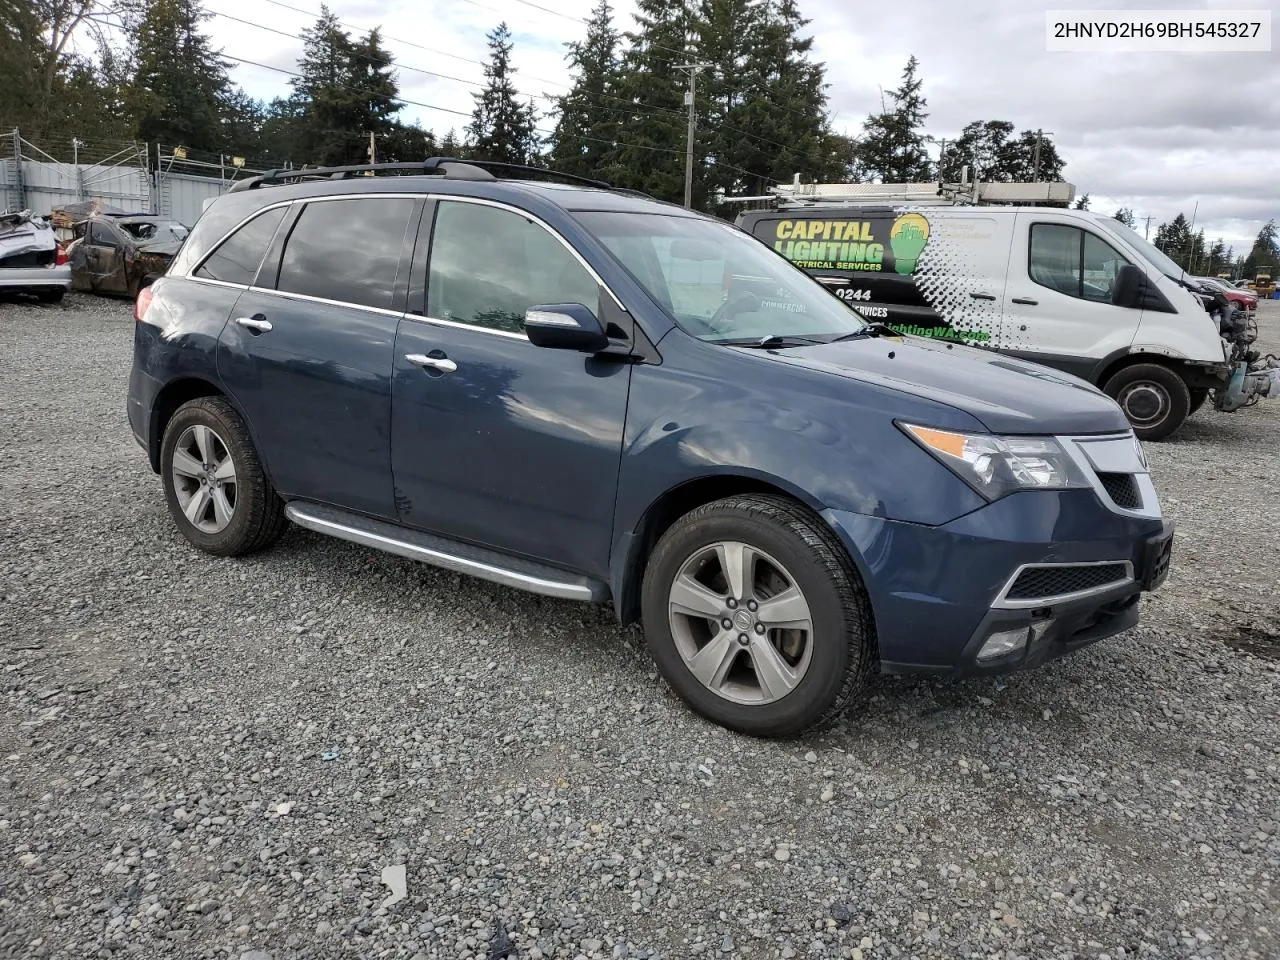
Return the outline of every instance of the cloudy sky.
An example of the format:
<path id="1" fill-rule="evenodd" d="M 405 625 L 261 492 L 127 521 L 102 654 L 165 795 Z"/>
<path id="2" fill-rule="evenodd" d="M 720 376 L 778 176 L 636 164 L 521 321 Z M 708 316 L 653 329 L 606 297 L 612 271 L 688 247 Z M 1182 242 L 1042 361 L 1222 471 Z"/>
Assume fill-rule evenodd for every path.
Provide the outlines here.
<path id="1" fill-rule="evenodd" d="M 1163 0 L 1159 3 L 992 0 L 970 5 L 949 0 L 907 0 L 871 5 L 841 0 L 798 0 L 814 36 L 816 57 L 825 63 L 837 129 L 855 136 L 868 112 L 878 108 L 881 86 L 892 89 L 909 54 L 919 57 L 929 111 L 928 132 L 938 138 L 952 137 L 971 119 L 1006 119 L 1020 128 L 1049 130 L 1067 164 L 1066 178 L 1092 197 L 1091 208 L 1108 213 L 1127 205 L 1156 224 L 1199 205 L 1197 223 L 1207 234 L 1246 249 L 1264 221 L 1280 214 L 1280 58 L 1276 53 L 1046 53 L 1045 10 L 1154 7 L 1220 10 L 1271 9 L 1263 0 Z M 540 98 L 564 92 L 567 81 L 563 43 L 582 36 L 593 0 L 458 0 L 428 4 L 398 0 L 330 0 L 330 7 L 346 24 L 362 29 L 382 25 L 387 44 L 399 61 L 402 97 L 432 106 L 409 106 L 403 114 L 440 133 L 465 127 L 486 54 L 484 34 L 504 18 L 513 32 L 521 93 Z M 292 37 L 315 20 L 321 0 L 206 0 L 214 40 L 227 56 L 293 70 L 302 44 Z M 253 96 L 266 98 L 289 92 L 287 75 L 242 63 L 232 75 Z M 619 0 L 616 23 L 631 28 L 632 0 Z"/>

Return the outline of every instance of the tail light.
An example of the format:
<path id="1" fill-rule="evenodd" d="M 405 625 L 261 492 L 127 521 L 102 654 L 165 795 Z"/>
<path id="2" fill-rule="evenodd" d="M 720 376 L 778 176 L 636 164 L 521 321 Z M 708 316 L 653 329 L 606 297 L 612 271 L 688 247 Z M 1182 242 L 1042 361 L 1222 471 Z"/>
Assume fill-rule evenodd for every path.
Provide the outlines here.
<path id="1" fill-rule="evenodd" d="M 67 253 L 66 248 L 62 242 L 58 241 L 56 245 L 55 266 L 61 266 L 69 263 L 69 257 Z"/>
<path id="2" fill-rule="evenodd" d="M 135 300 L 134 309 L 134 317 L 136 322 L 142 322 L 147 311 L 152 301 L 153 295 L 152 287 L 149 285 L 140 289 Z"/>

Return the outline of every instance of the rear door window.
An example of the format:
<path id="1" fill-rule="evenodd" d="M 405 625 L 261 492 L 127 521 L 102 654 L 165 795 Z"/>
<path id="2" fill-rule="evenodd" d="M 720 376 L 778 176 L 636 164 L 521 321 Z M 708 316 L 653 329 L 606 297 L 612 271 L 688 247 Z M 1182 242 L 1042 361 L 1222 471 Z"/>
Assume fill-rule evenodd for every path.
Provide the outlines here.
<path id="1" fill-rule="evenodd" d="M 279 291 L 381 309 L 392 308 L 403 253 L 406 229 L 415 205 L 412 199 L 365 197 L 308 202 L 292 229 L 284 248 L 277 287 Z"/>
<path id="2" fill-rule="evenodd" d="M 220 244 L 195 272 L 195 276 L 245 286 L 252 284 L 271 241 L 288 208 L 282 206 L 265 211 L 253 218 Z"/>

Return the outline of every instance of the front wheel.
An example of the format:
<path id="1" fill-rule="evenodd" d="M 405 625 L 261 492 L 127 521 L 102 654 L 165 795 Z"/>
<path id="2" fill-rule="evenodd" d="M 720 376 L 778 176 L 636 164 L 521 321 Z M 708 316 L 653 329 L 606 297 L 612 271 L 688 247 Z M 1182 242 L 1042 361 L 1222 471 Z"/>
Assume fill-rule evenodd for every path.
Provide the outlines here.
<path id="1" fill-rule="evenodd" d="M 646 567 L 642 590 L 642 611 L 646 641 L 665 680 L 696 712 L 730 729 L 757 736 L 784 737 L 829 724 L 857 700 L 875 663 L 874 629 L 865 589 L 831 531 L 797 504 L 777 496 L 745 495 L 723 499 L 697 508 L 673 524 L 656 545 Z"/>
<path id="2" fill-rule="evenodd" d="M 1164 439 L 1178 429 L 1190 414 L 1192 398 L 1185 380 L 1175 371 L 1159 364 L 1139 363 L 1122 369 L 1112 376 L 1102 389 L 1120 405 L 1138 438 L 1145 441 L 1156 441 Z"/>

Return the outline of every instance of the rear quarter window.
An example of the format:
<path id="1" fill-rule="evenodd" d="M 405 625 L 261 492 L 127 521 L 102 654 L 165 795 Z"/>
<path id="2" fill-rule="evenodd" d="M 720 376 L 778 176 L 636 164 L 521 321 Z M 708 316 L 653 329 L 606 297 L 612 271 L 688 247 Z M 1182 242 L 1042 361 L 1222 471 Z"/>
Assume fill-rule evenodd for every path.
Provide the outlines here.
<path id="1" fill-rule="evenodd" d="M 273 237 L 288 208 L 282 206 L 267 210 L 250 220 L 220 244 L 193 274 L 198 277 L 246 286 L 252 285 Z"/>

